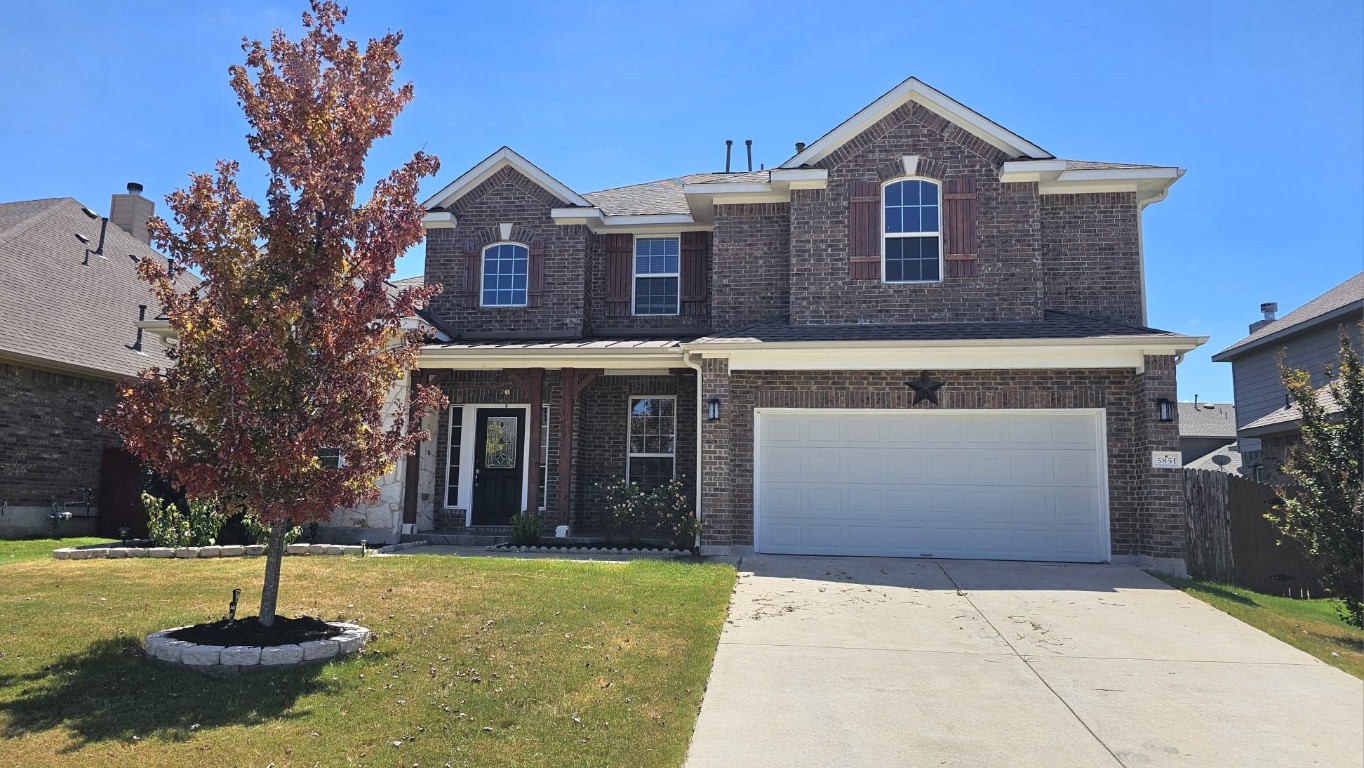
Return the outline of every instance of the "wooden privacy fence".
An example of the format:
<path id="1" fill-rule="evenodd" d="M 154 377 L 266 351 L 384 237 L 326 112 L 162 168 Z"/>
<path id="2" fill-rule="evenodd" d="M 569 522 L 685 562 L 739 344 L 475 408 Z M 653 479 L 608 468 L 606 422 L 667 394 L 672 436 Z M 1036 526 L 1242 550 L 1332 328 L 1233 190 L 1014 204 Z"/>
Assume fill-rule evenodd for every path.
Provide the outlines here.
<path id="1" fill-rule="evenodd" d="M 1184 491 L 1189 543 L 1189 571 L 1192 578 L 1231 584 L 1264 593 L 1304 598 L 1320 594 L 1320 572 L 1295 540 L 1283 539 L 1277 528 L 1265 516 L 1277 499 L 1274 487 L 1224 472 L 1206 470 L 1184 469 Z"/>

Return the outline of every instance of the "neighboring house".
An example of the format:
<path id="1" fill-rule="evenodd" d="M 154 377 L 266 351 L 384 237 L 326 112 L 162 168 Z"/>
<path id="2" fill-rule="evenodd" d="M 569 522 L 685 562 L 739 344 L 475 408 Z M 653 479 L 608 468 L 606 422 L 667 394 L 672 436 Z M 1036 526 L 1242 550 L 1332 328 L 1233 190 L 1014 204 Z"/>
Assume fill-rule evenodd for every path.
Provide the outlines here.
<path id="1" fill-rule="evenodd" d="M 1255 478 L 1271 484 L 1285 484 L 1291 482 L 1282 472 L 1282 465 L 1288 457 L 1288 451 L 1301 440 L 1301 411 L 1296 403 L 1291 402 L 1285 406 L 1255 420 L 1240 430 L 1240 434 L 1250 438 L 1258 439 L 1261 444 Z M 1328 386 L 1323 386 L 1316 391 L 1316 400 L 1330 417 L 1342 411 L 1342 406 L 1332 397 Z"/>
<path id="2" fill-rule="evenodd" d="M 116 403 L 116 382 L 166 360 L 160 338 L 137 331 L 140 313 L 157 314 L 149 287 L 136 276 L 137 259 L 164 259 L 149 247 L 146 226 L 155 204 L 141 195 L 141 185 L 128 184 L 128 194 L 114 194 L 108 219 L 68 197 L 0 204 L 0 538 L 49 533 L 54 503 L 76 516 L 58 529 L 63 535 L 94 533 L 104 486 L 124 478 L 103 476 L 104 449 L 120 445 L 118 439 L 98 425 L 96 417 Z M 115 462 L 110 472 L 136 473 L 136 468 Z"/>
<path id="3" fill-rule="evenodd" d="M 1283 317 L 1275 319 L 1277 304 L 1267 303 L 1260 305 L 1265 318 L 1250 325 L 1250 334 L 1213 356 L 1211 360 L 1231 363 L 1232 367 L 1239 445 L 1247 476 L 1269 481 L 1278 480 L 1278 465 L 1285 449 L 1296 433 L 1296 419 L 1280 375 L 1280 362 L 1292 368 L 1309 370 L 1314 388 L 1327 384 L 1327 369 L 1335 370 L 1338 359 L 1340 330 L 1344 327 L 1357 351 L 1361 346 L 1359 322 L 1364 318 L 1364 273 L 1359 273 Z"/>
<path id="4" fill-rule="evenodd" d="M 598 484 L 620 476 L 649 486 L 677 475 L 699 491 L 703 551 L 954 557 L 1136 563 L 1182 572 L 1186 548 L 1180 471 L 1154 468 L 1153 452 L 1177 452 L 1175 363 L 1205 340 L 1146 327 L 1140 217 L 1183 173 L 1174 167 L 1063 160 L 919 81 L 910 78 L 773 169 L 689 175 L 590 193 L 577 193 L 510 149 L 502 148 L 428 199 L 425 281 L 445 286 L 427 311 L 454 339 L 425 346 L 416 377 L 441 383 L 451 405 L 430 422 L 436 438 L 402 469 L 413 481 L 402 519 L 417 530 L 500 529 L 516 511 L 535 508 L 576 537 L 606 532 Z"/>
<path id="5" fill-rule="evenodd" d="M 1195 402 L 1178 402 L 1179 441 L 1182 460 L 1186 464 L 1225 446 L 1236 439 L 1235 406 L 1230 404 L 1205 403 Z"/>

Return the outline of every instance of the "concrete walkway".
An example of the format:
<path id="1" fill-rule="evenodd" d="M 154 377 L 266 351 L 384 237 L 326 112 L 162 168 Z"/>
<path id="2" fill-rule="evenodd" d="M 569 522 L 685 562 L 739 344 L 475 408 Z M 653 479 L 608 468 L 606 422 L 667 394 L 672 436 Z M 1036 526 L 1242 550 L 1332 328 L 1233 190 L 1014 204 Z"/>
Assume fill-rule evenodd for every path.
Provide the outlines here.
<path id="1" fill-rule="evenodd" d="M 691 768 L 794 766 L 1290 766 L 1364 766 L 1364 683 L 1130 567 L 962 561 L 745 556 L 686 764 Z"/>

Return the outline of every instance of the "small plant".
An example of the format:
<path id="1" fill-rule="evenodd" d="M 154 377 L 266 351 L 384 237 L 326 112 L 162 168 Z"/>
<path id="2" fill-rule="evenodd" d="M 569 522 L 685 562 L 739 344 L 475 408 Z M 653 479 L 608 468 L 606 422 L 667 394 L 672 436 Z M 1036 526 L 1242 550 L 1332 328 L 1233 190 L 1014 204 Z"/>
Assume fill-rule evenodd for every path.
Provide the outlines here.
<path id="1" fill-rule="evenodd" d="M 654 526 L 668 532 L 674 549 L 695 550 L 697 534 L 700 530 L 700 523 L 696 516 L 695 509 L 682 478 L 675 477 L 667 482 L 654 488 L 649 494 L 650 515 Z"/>
<path id="2" fill-rule="evenodd" d="M 242 517 L 242 525 L 248 537 L 256 544 L 267 544 L 272 528 L 273 527 L 263 524 L 260 518 L 256 515 L 248 513 Z M 303 528 L 294 525 L 285 535 L 285 545 L 295 543 L 303 534 Z"/>
<path id="3" fill-rule="evenodd" d="M 148 516 L 149 537 L 155 546 L 166 547 L 207 546 L 212 545 L 228 516 L 224 507 L 217 499 L 201 499 L 189 500 L 183 508 L 172 502 L 168 502 L 149 493 L 142 493 L 142 500 Z"/>
<path id="4" fill-rule="evenodd" d="M 539 544 L 541 537 L 541 521 L 539 515 L 533 512 L 525 512 L 513 515 L 510 519 L 510 536 L 509 543 L 514 546 L 534 546 Z"/>
<path id="5" fill-rule="evenodd" d="M 638 545 L 641 538 L 641 532 L 649 517 L 649 497 L 637 483 L 629 482 L 621 478 L 617 478 L 607 483 L 597 485 L 605 497 L 605 511 L 615 530 L 625 533 L 631 545 Z"/>

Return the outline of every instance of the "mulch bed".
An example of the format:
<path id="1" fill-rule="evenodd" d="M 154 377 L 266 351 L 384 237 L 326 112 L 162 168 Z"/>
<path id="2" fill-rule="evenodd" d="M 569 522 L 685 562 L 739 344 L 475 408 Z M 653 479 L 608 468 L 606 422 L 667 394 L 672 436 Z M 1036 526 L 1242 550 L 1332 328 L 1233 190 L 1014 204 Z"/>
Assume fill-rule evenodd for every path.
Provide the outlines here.
<path id="1" fill-rule="evenodd" d="M 169 634 L 169 638 L 204 645 L 272 647 L 330 638 L 341 634 L 343 630 L 314 617 L 305 616 L 294 618 L 276 617 L 274 624 L 269 627 L 260 624 L 258 618 L 253 616 L 238 620 L 230 625 L 226 619 L 215 622 L 185 627 Z"/>

